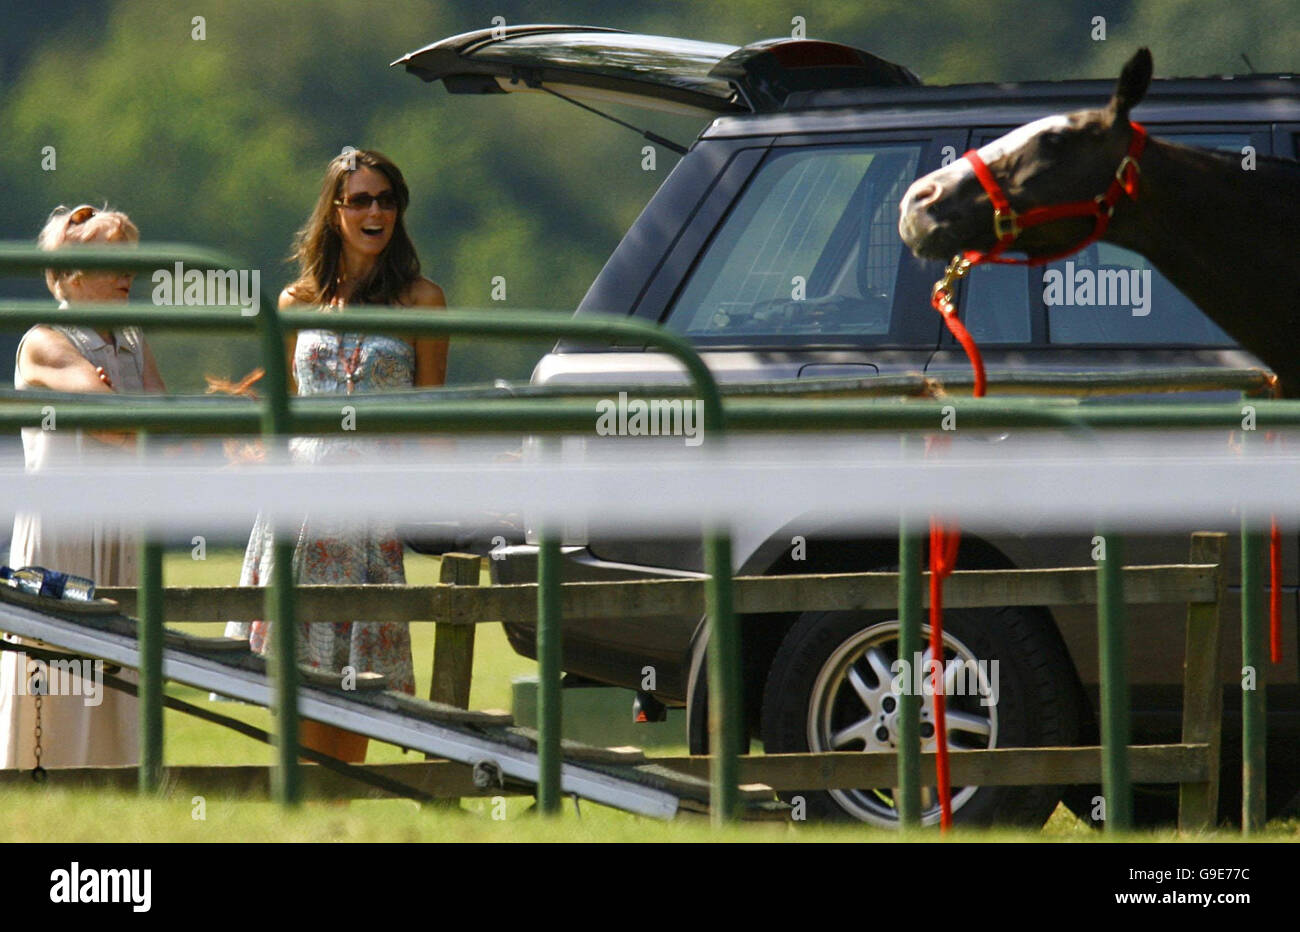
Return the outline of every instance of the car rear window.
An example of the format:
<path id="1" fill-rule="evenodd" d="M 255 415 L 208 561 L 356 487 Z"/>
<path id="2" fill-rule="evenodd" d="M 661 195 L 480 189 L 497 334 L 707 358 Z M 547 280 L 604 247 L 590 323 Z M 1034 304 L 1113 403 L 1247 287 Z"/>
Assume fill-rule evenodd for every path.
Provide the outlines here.
<path id="1" fill-rule="evenodd" d="M 839 335 L 888 337 L 893 323 L 894 292 L 903 248 L 897 233 L 898 203 L 916 174 L 921 144 L 874 143 L 809 147 L 774 152 L 761 167 L 697 263 L 672 308 L 667 324 L 671 329 L 699 338 L 740 336 Z"/>

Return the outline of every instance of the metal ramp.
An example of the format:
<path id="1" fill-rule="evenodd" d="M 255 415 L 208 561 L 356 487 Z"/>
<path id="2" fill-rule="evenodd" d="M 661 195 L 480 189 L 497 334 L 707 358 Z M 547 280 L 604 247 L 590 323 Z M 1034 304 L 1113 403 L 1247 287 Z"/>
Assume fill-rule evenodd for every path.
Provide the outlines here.
<path id="1" fill-rule="evenodd" d="M 343 690 L 341 673 L 300 668 L 299 712 L 304 717 L 366 735 L 371 738 L 474 766 L 476 781 L 536 785 L 539 773 L 535 731 L 516 727 L 509 713 L 466 710 L 383 689 L 383 676 L 360 674 L 353 689 Z M 636 748 L 598 748 L 562 741 L 561 785 L 563 793 L 640 815 L 670 820 L 680 811 L 708 811 L 709 782 L 653 764 Z M 0 630 L 76 654 L 138 670 L 137 621 L 120 613 L 116 602 L 79 603 L 36 597 L 7 586 L 0 586 Z M 166 628 L 163 655 L 163 678 L 267 708 L 273 701 L 265 658 L 250 651 L 246 640 L 201 637 Z M 742 787 L 742 800 L 753 816 L 762 817 L 778 805 L 770 788 L 756 785 Z"/>

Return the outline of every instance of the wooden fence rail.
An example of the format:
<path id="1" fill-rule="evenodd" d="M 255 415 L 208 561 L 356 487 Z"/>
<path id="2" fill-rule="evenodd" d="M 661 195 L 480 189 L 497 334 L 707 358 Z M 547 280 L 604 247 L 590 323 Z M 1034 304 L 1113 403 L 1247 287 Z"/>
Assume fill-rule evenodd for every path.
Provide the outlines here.
<path id="1" fill-rule="evenodd" d="M 453 625 L 536 621 L 538 585 L 530 583 L 478 587 L 477 581 L 460 580 L 451 585 L 425 586 L 383 585 L 300 585 L 297 590 L 303 617 L 328 617 L 346 602 L 348 615 L 386 622 L 431 621 Z M 736 611 L 749 614 L 823 610 L 876 610 L 897 608 L 897 572 L 734 577 Z M 1090 567 L 1056 569 L 955 571 L 945 583 L 944 606 L 950 608 L 1021 605 L 1091 605 L 1097 602 L 1096 570 Z M 565 618 L 578 619 L 704 613 L 704 582 L 703 578 L 562 583 L 560 600 Z M 1135 604 L 1215 601 L 1218 569 L 1216 564 L 1174 564 L 1124 568 L 1123 578 L 1126 603 Z M 250 620 L 262 617 L 264 589 L 257 587 L 167 587 L 164 591 L 164 612 L 170 622 Z M 126 614 L 135 613 L 136 589 L 105 587 L 96 590 L 102 597 L 117 600 Z M 923 586 L 923 604 L 928 606 L 928 584 Z"/>
<path id="2" fill-rule="evenodd" d="M 1216 677 L 1221 653 L 1220 618 L 1225 585 L 1222 567 L 1226 534 L 1194 534 L 1188 564 L 1125 567 L 1122 574 L 1127 604 L 1187 603 L 1182 743 L 1129 748 L 1129 769 L 1132 782 L 1180 784 L 1179 825 L 1185 832 L 1213 829 L 1217 813 L 1223 694 Z M 437 623 L 432 699 L 466 708 L 472 676 L 474 625 L 502 621 L 533 623 L 537 616 L 537 584 L 480 585 L 481 559 L 472 555 L 446 554 L 438 586 L 301 586 L 298 591 L 300 617 L 331 617 L 346 603 L 348 616 L 384 621 Z M 896 609 L 898 602 L 898 573 L 887 572 L 736 577 L 734 587 L 737 615 L 800 611 Z M 957 571 L 945 587 L 945 607 L 1096 604 L 1098 593 L 1095 567 Z M 1005 748 L 951 752 L 951 774 L 954 785 L 1062 785 L 1096 783 L 1102 767 L 1100 746 L 1060 748 Z M 740 780 L 786 792 L 896 785 L 898 757 L 889 751 L 753 755 L 740 761 Z M 705 613 L 703 578 L 562 583 L 562 616 L 574 619 Z M 172 587 L 164 591 L 164 616 L 173 622 L 260 618 L 263 590 L 255 587 Z M 474 786 L 469 767 L 452 761 L 371 765 L 364 769 L 398 779 L 440 798 L 497 795 Z M 271 767 L 171 767 L 166 779 L 188 791 L 264 795 L 272 788 Z M 385 794 L 318 767 L 304 767 L 306 795 L 319 798 L 362 798 Z M 51 772 L 51 781 L 129 787 L 136 776 L 133 768 Z M 651 762 L 707 778 L 709 756 L 650 758 Z M 101 595 L 118 600 L 127 614 L 135 612 L 135 589 L 104 588 Z M 934 781 L 934 755 L 921 755 L 922 781 Z M 13 772 L 0 772 L 0 785 L 18 778 Z"/>

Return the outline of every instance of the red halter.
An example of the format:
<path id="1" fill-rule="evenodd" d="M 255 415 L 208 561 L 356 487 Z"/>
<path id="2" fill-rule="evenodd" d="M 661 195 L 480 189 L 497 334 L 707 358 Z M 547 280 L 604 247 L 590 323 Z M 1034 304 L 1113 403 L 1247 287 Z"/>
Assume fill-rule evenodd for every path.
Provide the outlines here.
<path id="1" fill-rule="evenodd" d="M 984 262 L 1037 266 L 1065 257 L 1097 241 L 1104 235 L 1122 193 L 1136 201 L 1140 171 L 1139 160 L 1148 138 L 1145 130 L 1138 122 L 1131 122 L 1132 135 L 1126 154 L 1120 162 L 1106 192 L 1094 199 L 1047 206 L 1033 207 L 1020 214 L 1013 210 L 1009 201 L 976 150 L 967 151 L 963 157 L 972 167 L 977 178 L 988 195 L 994 210 L 993 223 L 997 244 L 986 252 L 967 250 L 962 257 L 972 265 Z M 1095 225 L 1092 233 L 1079 243 L 1065 250 L 1046 256 L 1022 259 L 1005 258 L 1000 255 L 1013 244 L 1023 230 L 1052 221 L 1072 217 L 1095 217 Z"/>

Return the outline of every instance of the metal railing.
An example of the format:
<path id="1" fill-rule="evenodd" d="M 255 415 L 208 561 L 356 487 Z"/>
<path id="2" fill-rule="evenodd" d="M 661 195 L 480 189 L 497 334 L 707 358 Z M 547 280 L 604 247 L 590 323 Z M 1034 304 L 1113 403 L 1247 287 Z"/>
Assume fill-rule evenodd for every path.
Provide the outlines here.
<path id="1" fill-rule="evenodd" d="M 1056 427 L 1085 432 L 1100 428 L 1239 427 L 1242 409 L 1236 404 L 1085 406 L 1061 398 L 994 398 L 882 403 L 872 398 L 820 398 L 812 405 L 792 398 L 736 397 L 724 405 L 716 382 L 693 346 L 674 333 L 626 318 L 558 318 L 550 314 L 510 311 L 492 314 L 445 311 L 424 315 L 386 309 L 352 309 L 330 317 L 331 329 L 404 332 L 428 336 L 483 336 L 632 342 L 666 352 L 681 361 L 720 443 L 726 431 L 933 431 L 951 409 L 958 408 L 964 426 L 974 428 Z M 249 316 L 234 307 L 159 307 L 121 304 L 55 309 L 44 302 L 0 303 L 0 328 L 13 329 L 39 323 L 257 332 L 266 375 L 260 412 L 241 399 L 206 399 L 202 406 L 176 398 L 135 396 L 109 404 L 62 394 L 25 391 L 0 403 L 0 429 L 40 426 L 42 405 L 57 400 L 61 427 L 203 434 L 261 433 L 269 438 L 340 431 L 336 405 L 311 398 L 290 399 L 283 347 L 285 329 L 316 329 L 324 322 L 317 311 L 277 311 L 272 297 L 263 292 L 260 312 Z M 593 427 L 593 407 L 562 392 L 523 399 L 470 397 L 453 390 L 400 400 L 359 395 L 348 398 L 370 431 L 588 433 Z M 740 737 L 739 636 L 733 609 L 730 537 L 725 528 L 708 528 L 705 533 L 712 797 L 714 821 L 728 821 L 737 814 Z M 1107 557 L 1098 567 L 1104 786 L 1113 829 L 1128 828 L 1131 792 L 1126 761 L 1128 718 L 1120 538 L 1107 534 Z M 554 527 L 542 528 L 538 567 L 539 805 L 545 813 L 558 809 L 560 764 L 559 543 Z M 278 736 L 275 797 L 288 805 L 299 800 L 294 582 L 290 575 L 293 547 L 279 534 L 266 595 L 265 616 L 274 622 L 275 729 Z M 146 535 L 142 547 L 139 612 L 142 655 L 140 789 L 155 792 L 162 774 L 162 608 L 161 547 Z M 45 269 L 151 269 L 181 263 L 197 269 L 238 269 L 244 266 L 219 253 L 184 246 L 46 251 L 0 243 L 0 273 L 39 272 Z M 1247 828 L 1262 826 L 1264 739 L 1263 666 L 1256 691 L 1243 702 L 1244 761 L 1243 814 Z M 921 644 L 920 535 L 911 521 L 900 526 L 899 610 L 901 649 Z M 1259 660 L 1263 643 L 1261 594 L 1248 582 L 1260 579 L 1261 521 L 1246 515 L 1243 519 L 1242 643 L 1244 656 Z M 904 825 L 919 821 L 919 734 L 907 715 L 897 762 Z M 1300 426 L 1300 401 L 1256 401 L 1258 429 Z M 1237 374 L 1224 376 L 1223 387 L 1254 387 Z M 1198 388 L 1217 381 L 1200 369 Z"/>

